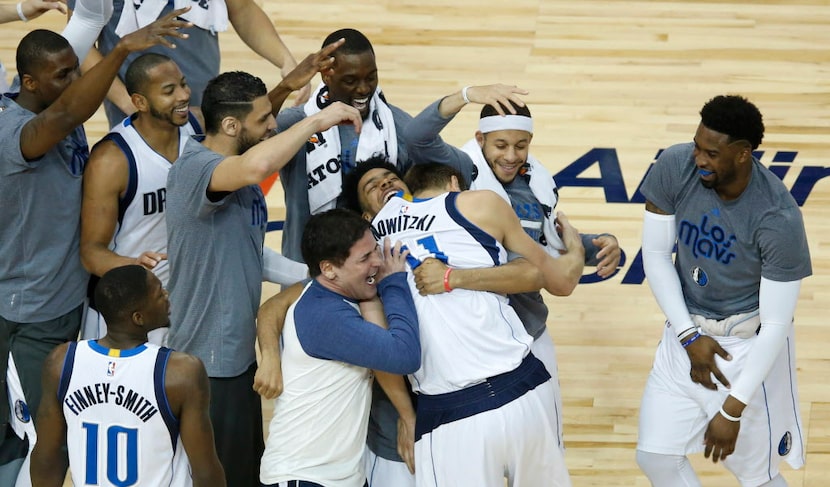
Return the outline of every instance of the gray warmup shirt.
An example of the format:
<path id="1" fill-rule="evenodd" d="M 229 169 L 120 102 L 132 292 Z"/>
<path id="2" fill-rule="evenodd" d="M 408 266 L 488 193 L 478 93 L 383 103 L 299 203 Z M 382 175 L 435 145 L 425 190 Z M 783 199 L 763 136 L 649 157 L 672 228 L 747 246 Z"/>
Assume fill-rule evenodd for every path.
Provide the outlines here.
<path id="1" fill-rule="evenodd" d="M 57 318 L 77 308 L 84 300 L 89 277 L 82 266 L 79 254 L 82 175 L 90 153 L 82 125 L 37 160 L 26 161 L 21 153 L 20 138 L 23 126 L 36 115 L 18 105 L 15 100 L 4 95 L 0 100 L 0 211 L 0 315 L 7 320 L 21 323 L 42 322 Z"/>
<path id="2" fill-rule="evenodd" d="M 760 277 L 781 282 L 799 280 L 812 274 L 810 256 L 802 216 L 797 204 L 780 179 L 754 158 L 751 179 L 743 193 L 735 200 L 723 201 L 714 190 L 703 187 L 693 155 L 694 143 L 684 143 L 667 148 L 660 156 L 643 183 L 642 192 L 648 200 L 666 213 L 675 215 L 677 228 L 677 255 L 675 264 L 689 311 L 707 318 L 720 320 L 732 315 L 759 309 Z"/>
<path id="3" fill-rule="evenodd" d="M 308 188 L 309 182 L 306 169 L 306 156 L 308 148 L 303 146 L 280 172 L 280 180 L 285 193 L 286 215 L 282 238 L 282 255 L 295 261 L 302 262 L 301 247 L 302 234 L 306 223 L 311 216 L 308 198 Z M 403 174 L 411 165 L 406 146 L 403 140 L 404 132 L 412 117 L 402 110 L 392 105 L 388 105 L 394 118 L 397 138 L 397 166 Z M 277 118 L 278 132 L 284 131 L 306 117 L 303 107 L 292 107 L 280 112 Z M 353 155 L 345 154 L 351 147 L 356 136 L 352 125 L 342 125 L 338 127 L 341 151 L 340 161 L 353 159 Z"/>
<path id="4" fill-rule="evenodd" d="M 233 192 L 211 195 L 222 198 L 212 202 L 208 197 L 207 190 L 214 170 L 225 157 L 190 139 L 181 156 L 170 169 L 167 184 L 167 208 L 168 250 L 170 265 L 170 280 L 171 322 L 169 340 L 171 348 L 196 355 L 203 361 L 210 377 L 235 377 L 241 375 L 255 360 L 256 316 L 260 302 L 262 281 L 262 252 L 267 221 L 267 209 L 264 197 L 259 187 L 255 185 L 245 187 Z"/>

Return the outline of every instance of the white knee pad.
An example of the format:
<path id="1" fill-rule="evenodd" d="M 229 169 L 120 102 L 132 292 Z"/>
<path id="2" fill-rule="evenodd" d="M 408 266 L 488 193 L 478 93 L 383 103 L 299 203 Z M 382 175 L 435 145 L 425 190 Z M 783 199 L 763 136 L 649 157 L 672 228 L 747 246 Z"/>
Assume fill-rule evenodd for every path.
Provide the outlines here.
<path id="1" fill-rule="evenodd" d="M 638 449 L 636 455 L 636 460 L 640 468 L 647 476 L 653 487 L 701 487 L 701 484 L 693 470 L 691 464 L 685 456 L 677 455 L 669 455 L 646 452 Z"/>

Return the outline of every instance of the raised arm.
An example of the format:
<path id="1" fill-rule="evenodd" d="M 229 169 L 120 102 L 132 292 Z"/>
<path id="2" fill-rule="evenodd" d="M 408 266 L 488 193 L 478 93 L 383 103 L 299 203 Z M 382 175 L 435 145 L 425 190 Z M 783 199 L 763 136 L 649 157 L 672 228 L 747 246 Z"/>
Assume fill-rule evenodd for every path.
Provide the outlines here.
<path id="1" fill-rule="evenodd" d="M 25 22 L 34 19 L 51 10 L 57 10 L 66 14 L 65 2 L 60 1 L 26 0 L 15 4 L 4 4 L 0 5 L 0 24 L 20 20 Z"/>
<path id="2" fill-rule="evenodd" d="M 92 69 L 70 84 L 54 102 L 23 126 L 20 138 L 21 153 L 28 160 L 33 160 L 42 156 L 80 125 L 93 115 L 103 100 L 122 63 L 130 52 L 139 51 L 158 44 L 172 45 L 165 37 L 181 38 L 185 35 L 178 32 L 179 28 L 190 26 L 188 22 L 176 20 L 177 16 L 188 10 L 180 9 L 121 39 L 114 49 L 99 63 Z M 36 82 L 31 76 L 24 74 L 20 80 L 26 90 L 33 91 L 37 89 Z"/>
<path id="3" fill-rule="evenodd" d="M 113 141 L 105 140 L 94 147 L 84 173 L 81 218 L 81 233 L 80 254 L 82 262 L 87 271 L 99 277 L 114 267 L 132 264 L 137 264 L 151 270 L 162 260 L 167 258 L 166 254 L 158 251 L 162 249 L 148 249 L 137 257 L 120 255 L 110 250 L 109 245 L 112 239 L 118 219 L 118 207 L 120 198 L 126 190 L 128 177 L 128 167 L 125 155 Z"/>
<path id="4" fill-rule="evenodd" d="M 273 399 L 282 393 L 283 388 L 280 347 L 280 337 L 289 307 L 299 298 L 306 283 L 296 283 L 265 301 L 260 307 L 257 318 L 257 341 L 260 352 L 260 362 L 255 375 L 253 389 L 266 399 Z"/>
<path id="5" fill-rule="evenodd" d="M 68 467 L 68 459 L 65 452 L 67 445 L 67 426 L 58 397 L 58 387 L 68 344 L 62 344 L 54 349 L 47 358 L 44 364 L 42 375 L 43 394 L 38 411 L 36 425 L 37 441 L 31 456 L 30 473 L 33 487 L 62 487 Z"/>
<path id="6" fill-rule="evenodd" d="M 329 70 L 333 65 L 334 59 L 331 53 L 343 44 L 345 40 L 341 39 L 326 46 L 315 53 L 310 54 L 298 65 L 287 74 L 283 78 L 277 86 L 268 93 L 269 100 L 272 107 L 272 114 L 276 117 L 282 106 L 286 98 L 294 91 L 299 90 L 307 86 L 315 74 Z"/>
<path id="7" fill-rule="evenodd" d="M 269 17 L 254 0 L 227 0 L 226 4 L 230 21 L 242 41 L 256 53 L 281 69 L 283 77 L 287 76 L 297 63 L 279 35 Z M 307 84 L 298 95 L 298 104 L 306 101 L 310 94 L 311 86 Z"/>
<path id="8" fill-rule="evenodd" d="M 137 110 L 134 106 L 123 82 L 116 76 L 110 86 L 107 93 L 106 98 L 116 106 L 125 114 L 130 115 Z M 81 64 L 81 70 L 84 74 L 91 69 L 104 58 L 101 54 L 94 46 L 89 51 L 86 58 Z"/>
<path id="9" fill-rule="evenodd" d="M 292 127 L 257 144 L 241 155 L 227 157 L 215 168 L 208 188 L 209 192 L 226 192 L 235 191 L 245 186 L 259 183 L 289 162 L 312 134 L 326 130 L 335 125 L 343 123 L 352 123 L 358 133 L 362 123 L 361 115 L 355 108 L 336 101 L 323 110 L 296 123 Z"/>

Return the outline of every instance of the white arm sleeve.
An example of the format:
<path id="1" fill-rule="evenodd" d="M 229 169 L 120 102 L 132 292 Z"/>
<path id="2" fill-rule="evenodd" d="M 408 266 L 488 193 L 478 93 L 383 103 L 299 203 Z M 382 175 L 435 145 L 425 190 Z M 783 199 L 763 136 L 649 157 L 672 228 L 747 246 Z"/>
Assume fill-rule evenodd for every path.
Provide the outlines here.
<path id="1" fill-rule="evenodd" d="M 730 394 L 742 403 L 747 404 L 759 387 L 771 369 L 787 339 L 793 322 L 793 317 L 800 289 L 801 281 L 779 282 L 761 278 L 760 287 L 759 306 L 761 325 L 760 331 L 746 358 L 745 364 L 739 378 L 732 386 Z"/>
<path id="2" fill-rule="evenodd" d="M 69 42 L 78 58 L 80 63 L 82 63 L 99 35 L 101 30 L 108 22 L 113 12 L 113 0 L 77 0 L 74 10 L 70 19 L 62 33 L 63 37 Z"/>
<path id="3" fill-rule="evenodd" d="M 650 288 L 660 307 L 675 330 L 678 334 L 689 328 L 694 326 L 683 296 L 679 277 L 672 261 L 672 251 L 676 241 L 675 215 L 664 215 L 646 211 L 644 217 L 642 250 L 644 271 Z"/>
<path id="4" fill-rule="evenodd" d="M 285 257 L 265 245 L 263 248 L 263 280 L 285 286 L 293 284 L 308 277 L 308 268 L 306 264 L 297 262 Z"/>

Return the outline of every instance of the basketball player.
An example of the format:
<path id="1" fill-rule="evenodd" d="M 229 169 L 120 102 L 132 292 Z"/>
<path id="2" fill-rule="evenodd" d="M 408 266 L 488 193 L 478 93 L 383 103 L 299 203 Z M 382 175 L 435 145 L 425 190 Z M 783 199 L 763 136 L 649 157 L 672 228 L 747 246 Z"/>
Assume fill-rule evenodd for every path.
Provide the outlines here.
<path id="1" fill-rule="evenodd" d="M 297 481 L 308 487 L 362 487 L 367 479 L 361 465 L 365 448 L 371 393 L 371 369 L 403 374 L 414 372 L 420 364 L 421 351 L 418 341 L 418 322 L 412 297 L 406 282 L 405 263 L 407 253 L 385 241 L 383 255 L 379 253 L 369 222 L 349 210 L 333 209 L 311 217 L 304 232 L 302 249 L 312 280 L 305 286 L 300 297 L 289 309 L 282 332 L 282 365 L 284 389 L 276 400 L 260 474 L 262 485 L 275 486 L 292 485 Z"/>
<path id="2" fill-rule="evenodd" d="M 146 342 L 148 331 L 168 325 L 170 307 L 166 291 L 153 273 L 137 264 L 114 268 L 103 275 L 95 290 L 96 302 L 109 327 L 108 334 L 101 339 L 66 343 L 56 348 L 48 357 L 44 369 L 43 380 L 45 393 L 37 423 L 38 441 L 32 456 L 31 473 L 33 487 L 62 487 L 67 465 L 64 451 L 68 448 L 70 468 L 74 485 L 116 485 L 225 486 L 225 477 L 215 451 L 208 407 L 210 391 L 205 369 L 197 358 Z"/>
<path id="3" fill-rule="evenodd" d="M 543 364 L 529 352 L 532 340 L 503 295 L 458 289 L 438 295 L 419 296 L 412 275 L 409 279 L 421 325 L 422 367 L 413 376 L 413 387 L 419 394 L 415 427 L 416 485 L 465 485 L 502 486 L 506 475 L 510 485 L 569 485 L 565 463 L 557 444 L 556 417 L 549 405 L 554 401 L 554 385 Z M 578 233 L 560 212 L 559 223 L 567 252 L 558 259 L 552 259 L 521 230 L 519 220 L 502 198 L 490 191 L 457 192 L 464 186 L 457 171 L 444 164 L 429 164 L 413 166 L 406 179 L 413 186 L 415 199 L 405 197 L 406 186 L 395 173 L 395 168 L 378 161 L 357 182 L 357 197 L 366 217 L 373 217 L 374 235 L 403 241 L 411 253 L 410 266 L 416 268 L 422 260 L 432 255 L 447 262 L 454 268 L 486 267 L 505 263 L 506 248 L 522 254 L 542 271 L 542 281 L 548 290 L 565 295 L 576 286 L 583 267 L 584 253 Z"/>
<path id="4" fill-rule="evenodd" d="M 346 40 L 333 54 L 335 60 L 332 69 L 322 73 L 322 84 L 316 88 L 304 106 L 288 108 L 279 113 L 277 120 L 278 131 L 284 131 L 334 102 L 341 102 L 358 109 L 363 121 L 361 134 L 355 133 L 350 125 L 336 126 L 312 136 L 280 171 L 280 179 L 285 191 L 285 200 L 291 202 L 286 208 L 286 216 L 282 239 L 282 254 L 296 261 L 301 261 L 301 238 L 305 224 L 311 215 L 334 207 L 341 188 L 342 175 L 347 174 L 359 161 L 380 153 L 389 161 L 404 170 L 411 165 L 403 140 L 403 129 L 411 118 L 405 111 L 387 103 L 378 85 L 378 72 L 374 50 L 367 37 L 355 29 L 340 29 L 330 34 L 323 42 L 323 47 L 341 38 Z"/>
<path id="5" fill-rule="evenodd" d="M 79 77 L 78 56 L 65 38 L 51 31 L 33 30 L 22 39 L 17 50 L 17 66 L 21 82 L 20 94 L 5 94 L 0 99 L 0 208 L 0 295 L 5 296 L 0 306 L 0 377 L 6 377 L 8 354 L 12 353 L 26 402 L 16 403 L 24 414 L 16 417 L 29 420 L 29 412 L 35 412 L 42 396 L 40 377 L 45 358 L 54 346 L 77 337 L 80 326 L 84 298 L 88 277 L 78 258 L 82 175 L 89 153 L 82 123 L 94 113 L 106 93 L 106 87 L 128 53 L 181 37 L 177 29 L 189 24 L 174 19 L 180 10 L 126 37 L 97 69 Z M 0 387 L 0 458 L 4 462 L 23 457 L 27 450 L 24 444 L 5 431 L 9 413 L 5 387 Z M 0 467 L 0 479 L 15 478 L 18 472 L 6 475 L 5 465 Z"/>
<path id="6" fill-rule="evenodd" d="M 147 53 L 140 56 L 131 63 L 126 72 L 126 86 L 137 112 L 116 125 L 93 149 L 84 175 L 81 221 L 80 255 L 85 268 L 94 276 L 100 276 L 114 267 L 131 264 L 141 265 L 153 271 L 166 288 L 169 277 L 167 261 L 167 233 L 164 218 L 167 176 L 170 166 L 181 154 L 188 138 L 203 131 L 188 109 L 191 90 L 179 68 L 170 58 L 161 54 Z M 106 333 L 105 324 L 91 301 L 82 332 L 83 338 L 98 338 Z M 150 332 L 150 342 L 162 345 L 167 331 L 165 327 Z"/>
<path id="7" fill-rule="evenodd" d="M 267 215 L 265 199 L 257 184 L 283 166 L 311 135 L 339 123 L 353 123 L 359 132 L 361 119 L 356 109 L 338 102 L 297 124 L 291 129 L 263 141 L 275 128 L 271 102 L 261 79 L 242 72 L 223 73 L 210 82 L 203 96 L 202 111 L 205 118 L 206 137 L 203 144 L 189 139 L 182 155 L 170 169 L 167 185 L 167 223 L 172 317 L 169 342 L 173 348 L 198 356 L 204 362 L 211 381 L 211 413 L 218 453 L 228 477 L 238 485 L 258 486 L 259 463 L 263 447 L 261 400 L 254 390 L 256 315 L 260 302 L 263 273 L 263 248 Z"/>
<path id="8" fill-rule="evenodd" d="M 533 136 L 533 120 L 529 109 L 518 96 L 527 93 L 516 87 L 498 84 L 494 85 L 468 87 L 444 97 L 430 105 L 414 118 L 404 136 L 415 162 L 437 162 L 448 164 L 460 171 L 472 189 L 491 189 L 501 196 L 512 206 L 526 233 L 554 256 L 559 255 L 560 247 L 552 222 L 559 197 L 558 190 L 550 172 L 529 152 Z M 533 352 L 546 366 L 555 384 L 559 383 L 554 343 L 546 327 L 548 310 L 538 289 L 538 270 L 519 255 L 509 253 L 510 265 L 479 269 L 459 269 L 452 272 L 449 281 L 451 287 L 505 293 L 509 294 L 510 303 L 521 319 L 527 331 L 534 337 Z M 585 265 L 596 266 L 598 277 L 607 278 L 616 272 L 621 256 L 617 240 L 612 234 L 581 234 L 585 250 Z M 474 103 L 483 104 L 475 137 L 458 149 L 443 141 L 439 134 L 465 106 Z M 428 259 L 415 272 L 417 287 L 422 294 L 444 293 L 443 277 L 448 266 L 435 259 Z M 558 419 L 560 447 L 564 449 L 561 427 L 562 397 L 557 385 L 555 407 Z"/>
<path id="9" fill-rule="evenodd" d="M 782 458 L 797 469 L 805 462 L 795 371 L 793 321 L 801 280 L 812 273 L 808 246 L 800 209 L 782 182 L 753 156 L 764 135 L 762 116 L 757 107 L 741 96 L 718 96 L 705 103 L 693 142 L 672 146 L 663 152 L 643 183 L 642 190 L 647 199 L 643 230 L 643 263 L 650 287 L 667 320 L 643 396 L 640 413 L 637 462 L 655 487 L 701 486 L 686 456 L 703 450 L 705 457 L 724 464 L 744 487 L 778 487 L 787 485 L 778 468 Z M 672 248 L 677 247 L 676 261 L 672 264 Z"/>

